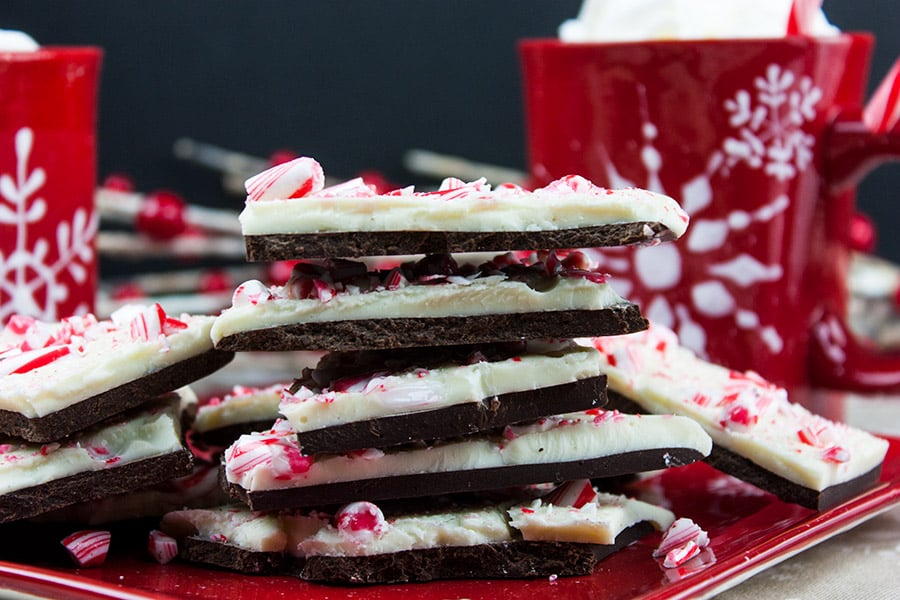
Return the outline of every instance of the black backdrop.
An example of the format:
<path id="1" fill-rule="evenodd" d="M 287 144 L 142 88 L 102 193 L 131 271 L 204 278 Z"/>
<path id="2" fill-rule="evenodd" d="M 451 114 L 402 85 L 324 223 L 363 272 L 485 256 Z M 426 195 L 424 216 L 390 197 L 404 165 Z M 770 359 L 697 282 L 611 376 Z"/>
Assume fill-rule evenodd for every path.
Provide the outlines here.
<path id="1" fill-rule="evenodd" d="M 515 42 L 522 37 L 555 36 L 558 23 L 577 14 L 580 0 L 307 0 L 303 1 L 159 0 L 145 2 L 116 0 L 4 0 L 0 5 L 0 27 L 26 30 L 43 44 L 91 44 L 105 48 L 99 119 L 99 176 L 120 170 L 131 174 L 141 191 L 167 187 L 182 192 L 194 203 L 239 207 L 240 200 L 223 194 L 217 174 L 174 159 L 172 142 L 183 135 L 263 157 L 281 146 L 316 157 L 332 176 L 351 176 L 364 169 L 377 168 L 399 183 L 416 182 L 402 167 L 402 155 L 413 146 L 523 170 L 525 163 L 523 120 Z M 830 19 L 844 30 L 872 30 L 878 38 L 871 78 L 873 87 L 900 53 L 900 8 L 896 0 L 826 0 L 825 7 Z M 899 214 L 900 165 L 889 165 L 875 172 L 860 188 L 860 207 L 877 221 L 880 230 L 879 253 L 900 263 L 900 237 L 893 233 Z"/>

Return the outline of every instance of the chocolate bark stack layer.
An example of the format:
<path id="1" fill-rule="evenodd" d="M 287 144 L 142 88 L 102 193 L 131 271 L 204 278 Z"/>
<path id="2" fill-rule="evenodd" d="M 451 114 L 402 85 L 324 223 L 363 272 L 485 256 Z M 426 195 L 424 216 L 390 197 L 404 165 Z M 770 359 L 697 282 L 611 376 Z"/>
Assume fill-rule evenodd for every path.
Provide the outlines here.
<path id="1" fill-rule="evenodd" d="M 648 327 L 638 308 L 613 292 L 587 252 L 565 248 L 657 242 L 677 238 L 688 221 L 672 199 L 638 190 L 614 192 L 597 188 L 582 178 L 569 177 L 538 191 L 449 180 L 436 192 L 418 194 L 408 190 L 378 196 L 360 181 L 323 189 L 321 168 L 312 159 L 301 158 L 247 180 L 248 200 L 241 217 L 250 260 L 300 260 L 284 287 L 246 281 L 235 291 L 233 305 L 218 317 L 211 334 L 217 348 L 233 351 L 325 350 L 330 354 L 282 392 L 278 418 L 269 429 L 239 436 L 223 454 L 223 483 L 229 493 L 254 511 L 345 510 L 347 506 L 422 498 L 425 506 L 448 494 L 484 492 L 602 478 L 686 464 L 707 456 L 711 441 L 694 422 L 684 418 L 636 417 L 604 411 L 606 385 L 595 349 L 577 345 L 570 338 L 629 334 Z M 447 577 L 447 548 L 411 553 L 409 578 Z M 381 549 L 382 565 L 357 581 L 381 582 L 399 554 Z M 352 529 L 376 536 L 379 520 L 356 512 Z M 339 572 L 348 559 L 315 572 Z M 453 254 L 462 250 L 485 252 L 478 256 Z M 426 248 L 430 255 L 409 258 Z"/>

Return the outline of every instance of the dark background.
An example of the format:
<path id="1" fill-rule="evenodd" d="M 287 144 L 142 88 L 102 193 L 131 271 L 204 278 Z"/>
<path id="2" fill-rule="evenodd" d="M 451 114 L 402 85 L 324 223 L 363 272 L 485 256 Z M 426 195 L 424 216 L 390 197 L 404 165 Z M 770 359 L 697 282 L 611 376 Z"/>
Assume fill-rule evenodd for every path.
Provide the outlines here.
<path id="1" fill-rule="evenodd" d="M 119 171 L 130 174 L 141 191 L 167 187 L 183 193 L 191 202 L 240 208 L 243 199 L 224 195 L 218 174 L 174 159 L 171 144 L 182 135 L 262 157 L 282 147 L 317 158 L 330 176 L 350 177 L 365 169 L 378 169 L 400 185 L 417 181 L 401 165 L 405 150 L 423 148 L 486 163 L 524 169 L 526 160 L 516 41 L 522 37 L 555 36 L 558 24 L 577 14 L 581 0 L 327 0 L 238 2 L 233 0 L 78 1 L 6 0 L 0 5 L 0 27 L 26 30 L 42 44 L 88 44 L 105 48 L 99 119 L 99 176 Z M 900 53 L 900 11 L 895 0 L 825 0 L 829 20 L 845 30 L 870 30 L 878 37 L 871 77 L 873 89 Z M 897 191 L 900 187 L 900 164 L 880 168 L 860 187 L 860 207 L 879 224 L 878 253 L 900 263 L 900 237 L 892 232 L 898 220 Z"/>

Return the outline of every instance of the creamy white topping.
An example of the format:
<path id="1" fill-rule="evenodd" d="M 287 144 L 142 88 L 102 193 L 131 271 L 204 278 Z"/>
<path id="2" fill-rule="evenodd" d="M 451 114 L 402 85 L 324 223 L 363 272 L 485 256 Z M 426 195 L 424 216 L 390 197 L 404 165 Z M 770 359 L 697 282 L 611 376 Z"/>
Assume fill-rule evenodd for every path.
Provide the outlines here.
<path id="1" fill-rule="evenodd" d="M 681 345 L 673 331 L 653 323 L 648 331 L 635 334 L 583 340 L 601 351 L 601 370 L 608 375 L 609 388 L 624 395 L 652 413 L 672 413 L 689 417 L 699 423 L 717 444 L 788 480 L 819 491 L 862 475 L 880 465 L 886 453 L 889 443 L 863 431 L 825 419 L 790 401 L 785 390 L 766 381 L 754 373 L 740 373 L 703 360 Z"/>
<path id="2" fill-rule="evenodd" d="M 596 493 L 593 499 L 581 506 L 561 506 L 548 502 L 546 498 L 534 500 L 531 504 L 512 507 L 508 510 L 511 526 L 520 531 L 524 540 L 571 542 L 609 545 L 614 543 L 617 536 L 626 529 L 640 522 L 650 522 L 658 530 L 666 530 L 674 520 L 674 515 L 667 509 L 623 496 L 606 493 Z"/>
<path id="3" fill-rule="evenodd" d="M 202 433 L 232 425 L 261 421 L 267 421 L 273 422 L 279 417 L 278 407 L 283 390 L 291 384 L 280 383 L 260 388 L 256 387 L 236 386 L 229 393 L 219 397 L 214 397 L 198 408 L 197 414 L 192 426 L 195 431 Z"/>
<path id="4" fill-rule="evenodd" d="M 450 282 L 437 285 L 411 285 L 392 290 L 386 289 L 364 293 L 338 293 L 326 301 L 313 298 L 299 300 L 288 297 L 282 286 L 266 287 L 258 281 L 246 282 L 236 289 L 232 307 L 220 313 L 212 327 L 211 336 L 215 343 L 234 333 L 300 323 L 311 323 L 346 320 L 405 318 L 434 318 L 570 310 L 595 310 L 609 308 L 627 302 L 606 283 L 597 283 L 581 278 L 559 278 L 558 284 L 546 291 L 538 291 L 521 282 L 509 280 L 502 276 L 492 276 L 459 283 Z"/>
<path id="5" fill-rule="evenodd" d="M 370 231 L 452 231 L 475 232 L 508 231 L 551 231 L 627 222 L 660 222 L 676 236 L 683 235 L 689 218 L 674 200 L 661 194 L 637 189 L 610 190 L 599 187 L 579 176 L 567 176 L 531 192 L 513 184 L 503 184 L 494 189 L 483 180 L 467 183 L 451 178 L 445 180 L 437 192 L 416 192 L 410 187 L 380 195 L 358 178 L 323 190 L 324 177 L 320 177 L 321 169 L 311 158 L 303 157 L 284 165 L 278 165 L 247 181 L 248 198 L 240 217 L 243 235 Z"/>
<path id="6" fill-rule="evenodd" d="M 302 455 L 295 434 L 287 421 L 278 421 L 270 431 L 243 435 L 226 450 L 224 459 L 227 481 L 250 491 L 281 489 L 421 473 L 438 473 L 493 468 L 515 465 L 543 464 L 593 459 L 633 451 L 672 448 L 691 448 L 706 456 L 711 450 L 711 440 L 696 423 L 687 418 L 671 416 L 637 416 L 597 410 L 550 417 L 530 425 L 508 427 L 504 439 L 500 440 L 484 435 L 469 436 L 462 440 L 425 447 L 403 448 L 384 451 L 373 449 L 342 455 Z"/>
<path id="7" fill-rule="evenodd" d="M 99 321 L 91 315 L 71 317 L 56 323 L 46 323 L 25 317 L 14 316 L 0 335 L 0 409 L 21 413 L 28 418 L 45 416 L 107 390 L 137 379 L 212 349 L 210 330 L 214 317 L 182 315 L 176 319 L 168 315 L 157 305 L 147 307 L 131 305 L 118 310 L 110 320 Z"/>
<path id="8" fill-rule="evenodd" d="M 90 429 L 83 433 L 70 436 L 59 442 L 40 444 L 17 442 L 0 444 L 0 495 L 81 473 L 115 468 L 136 461 L 180 451 L 184 449 L 181 442 L 179 397 L 172 395 L 166 402 L 156 403 L 124 420 Z"/>
<path id="9" fill-rule="evenodd" d="M 177 537 L 198 536 L 203 539 L 233 544 L 249 550 L 285 552 L 298 556 L 368 556 L 441 547 L 456 547 L 509 542 L 521 539 L 537 541 L 612 544 L 622 531 L 638 522 L 647 521 L 662 531 L 674 521 L 674 515 L 668 510 L 622 496 L 601 493 L 583 507 L 556 506 L 546 499 L 515 507 L 505 503 L 492 506 L 448 509 L 438 511 L 393 515 L 386 520 L 379 507 L 369 502 L 359 502 L 343 507 L 333 519 L 319 513 L 301 514 L 267 514 L 233 506 L 202 510 L 183 510 L 167 514 L 162 523 L 163 530 Z"/>
<path id="10" fill-rule="evenodd" d="M 341 391 L 324 390 L 317 394 L 304 387 L 294 394 L 285 391 L 279 410 L 298 433 L 361 420 L 427 411 L 469 402 L 477 402 L 492 396 L 559 385 L 599 375 L 599 362 L 593 351 L 587 352 L 577 346 L 546 348 L 543 354 L 539 343 L 531 343 L 530 353 L 498 361 L 482 361 L 467 365 L 456 364 L 428 369 L 410 369 L 398 374 L 380 373 L 361 379 L 348 389 Z"/>

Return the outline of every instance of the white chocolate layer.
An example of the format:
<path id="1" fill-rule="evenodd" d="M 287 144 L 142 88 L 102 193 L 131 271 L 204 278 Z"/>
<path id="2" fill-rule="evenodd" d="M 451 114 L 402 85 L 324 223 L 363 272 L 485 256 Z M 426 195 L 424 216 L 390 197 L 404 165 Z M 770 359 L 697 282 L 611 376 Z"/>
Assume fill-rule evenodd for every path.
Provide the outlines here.
<path id="1" fill-rule="evenodd" d="M 585 352 L 583 347 L 558 345 L 554 348 L 546 344 L 530 343 L 529 353 L 499 361 L 482 361 L 467 365 L 454 364 L 430 369 L 410 369 L 398 374 L 381 373 L 362 379 L 348 390 L 338 392 L 327 390 L 314 394 L 304 387 L 295 394 L 285 393 L 279 409 L 297 433 L 370 419 L 428 411 L 465 403 L 474 403 L 493 396 L 560 385 L 599 375 L 599 362 L 593 351 Z"/>
<path id="2" fill-rule="evenodd" d="M 181 442 L 180 419 L 181 408 L 177 396 L 163 403 L 155 403 L 125 420 L 90 429 L 83 433 L 71 436 L 60 442 L 41 444 L 19 442 L 0 444 L 0 495 L 42 484 L 76 474 L 115 468 L 136 461 L 184 450 Z"/>
<path id="3" fill-rule="evenodd" d="M 199 407 L 192 428 L 199 433 L 203 433 L 232 425 L 262 421 L 274 422 L 279 417 L 278 406 L 281 400 L 281 392 L 291 384 L 281 383 L 261 388 L 257 388 L 242 386 L 235 386 L 230 393 L 226 394 L 220 398 L 214 398 Z"/>
<path id="4" fill-rule="evenodd" d="M 214 317 L 181 315 L 176 326 L 170 325 L 155 333 L 151 330 L 148 339 L 134 332 L 131 325 L 153 311 L 151 307 L 127 306 L 117 312 L 113 319 L 98 321 L 91 316 L 69 318 L 59 323 L 31 322 L 20 331 L 9 324 L 0 337 L 0 409 L 20 413 L 29 418 L 45 416 L 88 398 L 208 351 L 212 348 L 210 332 Z M 18 373 L 14 371 L 30 360 L 36 360 L 41 365 Z M 42 356 L 53 357 L 57 352 L 60 356 L 45 361 Z"/>
<path id="5" fill-rule="evenodd" d="M 674 332 L 654 323 L 647 331 L 635 334 L 582 340 L 601 351 L 601 371 L 607 374 L 609 388 L 629 398 L 651 413 L 684 415 L 698 422 L 717 444 L 792 482 L 820 491 L 862 475 L 877 467 L 883 460 L 888 447 L 887 441 L 841 423 L 829 421 L 788 400 L 786 390 L 767 382 L 755 373 L 740 373 L 703 360 L 681 345 Z"/>
<path id="6" fill-rule="evenodd" d="M 364 293 L 339 293 L 325 302 L 315 298 L 298 300 L 289 298 L 281 286 L 266 288 L 258 282 L 247 282 L 236 290 L 233 306 L 220 313 L 212 327 L 211 334 L 214 344 L 235 333 L 298 323 L 313 323 L 348 320 L 406 318 L 434 318 L 570 310 L 598 310 L 624 304 L 625 300 L 607 284 L 596 283 L 580 278 L 559 278 L 557 285 L 546 291 L 538 291 L 521 282 L 512 281 L 500 276 L 491 276 L 464 283 L 448 283 L 437 285 L 411 285 L 392 290 L 381 290 Z M 252 288 L 260 290 L 248 299 L 247 290 Z"/>
<path id="7" fill-rule="evenodd" d="M 224 460 L 227 481 L 249 491 L 273 490 L 413 474 L 467 471 L 519 465 L 560 463 L 597 458 L 635 451 L 672 448 L 691 448 L 706 456 L 711 451 L 711 440 L 696 423 L 684 417 L 668 416 L 636 416 L 598 410 L 551 417 L 529 425 L 508 427 L 503 441 L 484 435 L 469 436 L 460 440 L 427 447 L 393 449 L 388 451 L 370 449 L 345 455 L 327 455 L 305 456 L 301 452 L 294 432 L 287 421 L 278 421 L 270 431 L 243 435 L 225 451 Z"/>
<path id="8" fill-rule="evenodd" d="M 358 180 L 291 199 L 248 200 L 239 218 L 244 235 L 338 232 L 405 231 L 459 231 L 464 232 L 535 231 L 553 231 L 629 222 L 660 222 L 677 237 L 684 233 L 689 218 L 673 199 L 661 194 L 633 188 L 618 190 L 603 189 L 580 177 L 568 176 L 532 192 L 510 185 L 503 185 L 493 190 L 483 181 L 469 183 L 447 180 L 438 192 L 417 193 L 410 188 L 378 196 Z"/>
<path id="9" fill-rule="evenodd" d="M 524 540 L 571 542 L 611 545 L 622 531 L 640 522 L 650 522 L 658 530 L 666 530 L 674 520 L 674 515 L 667 509 L 623 496 L 599 492 L 592 500 L 580 507 L 555 505 L 544 499 L 536 499 L 531 504 L 512 507 L 508 510 L 511 526 L 520 531 Z"/>

